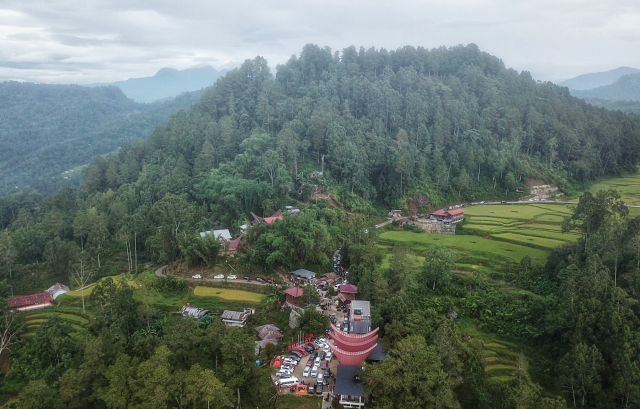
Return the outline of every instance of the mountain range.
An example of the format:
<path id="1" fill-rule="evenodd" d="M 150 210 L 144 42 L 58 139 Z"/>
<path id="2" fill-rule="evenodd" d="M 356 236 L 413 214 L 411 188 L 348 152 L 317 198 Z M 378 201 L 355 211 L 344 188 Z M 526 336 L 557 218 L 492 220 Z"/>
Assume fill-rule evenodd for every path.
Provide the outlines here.
<path id="1" fill-rule="evenodd" d="M 588 90 L 604 86 L 611 85 L 624 75 L 640 73 L 639 69 L 627 67 L 620 67 L 613 70 L 602 72 L 584 74 L 558 83 L 558 85 L 568 87 L 571 91 L 584 90 Z"/>
<path id="2" fill-rule="evenodd" d="M 162 68 L 153 77 L 131 78 L 126 80 L 111 83 L 89 84 L 89 86 L 106 86 L 111 85 L 120 88 L 125 95 L 137 102 L 142 103 L 149 103 L 168 98 L 174 97 L 184 92 L 195 91 L 211 86 L 217 79 L 225 74 L 227 70 L 219 71 L 210 66 L 202 66 L 179 71 L 171 68 Z"/>

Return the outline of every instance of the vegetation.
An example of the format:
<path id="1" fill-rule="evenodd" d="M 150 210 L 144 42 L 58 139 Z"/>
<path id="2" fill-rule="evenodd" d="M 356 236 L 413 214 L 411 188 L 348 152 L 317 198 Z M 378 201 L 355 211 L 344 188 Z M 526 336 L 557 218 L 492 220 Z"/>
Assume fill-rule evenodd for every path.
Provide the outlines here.
<path id="1" fill-rule="evenodd" d="M 197 289 L 205 297 L 192 293 L 183 277 L 192 269 L 270 275 L 302 267 L 317 271 L 329 271 L 336 246 L 342 246 L 343 261 L 360 297 L 372 302 L 372 317 L 390 357 L 362 371 L 369 397 L 381 407 L 535 408 L 540 407 L 638 407 L 640 387 L 637 304 L 640 294 L 640 225 L 615 191 L 584 192 L 576 206 L 473 206 L 461 234 L 453 236 L 375 229 L 381 208 L 426 209 L 455 200 L 516 196 L 515 190 L 530 176 L 554 182 L 567 194 L 600 177 L 636 171 L 640 152 L 639 120 L 634 117 L 593 107 L 568 95 L 566 88 L 533 81 L 529 74 L 506 69 L 500 60 L 470 46 L 431 50 L 407 48 L 391 51 L 348 48 L 336 53 L 310 45 L 272 74 L 263 58 L 251 59 L 216 83 L 189 112 L 180 111 L 145 140 L 135 142 L 106 157 L 97 157 L 85 170 L 81 189 L 66 187 L 48 197 L 25 193 L 0 198 L 0 292 L 5 296 L 37 291 L 84 271 L 98 282 L 81 296 L 62 295 L 57 317 L 34 317 L 27 327 L 31 335 L 12 343 L 10 369 L 1 387 L 5 397 L 18 398 L 13 407 L 204 407 L 208 406 L 267 407 L 273 394 L 266 369 L 255 365 L 253 331 L 226 328 L 215 318 L 196 322 L 170 314 L 188 302 L 216 312 L 226 307 L 242 308 L 250 296 L 233 287 Z M 290 340 L 296 331 L 320 333 L 328 320 L 310 308 L 301 316 L 298 328 L 290 329 L 281 291 L 270 289 L 268 294 L 251 294 L 259 303 L 251 325 L 276 323 Z M 282 220 L 251 226 L 233 258 L 228 256 L 218 240 L 198 233 L 228 227 L 234 234 L 255 215 L 267 217 L 288 205 L 301 208 L 297 216 L 284 211 Z M 139 267 L 145 260 L 170 265 L 171 276 L 161 278 Z M 307 289 L 303 305 L 315 305 L 318 299 Z M 4 322 L 15 334 L 22 332 L 22 322 Z M 88 322 L 75 321 L 61 314 L 77 315 Z M 279 352 L 271 347 L 260 358 Z"/>
<path id="2" fill-rule="evenodd" d="M 260 303 L 263 297 L 261 294 L 245 291 L 228 289 L 215 288 L 209 287 L 196 286 L 194 290 L 194 295 L 198 297 L 215 297 L 225 301 L 233 302 L 234 301 Z"/>

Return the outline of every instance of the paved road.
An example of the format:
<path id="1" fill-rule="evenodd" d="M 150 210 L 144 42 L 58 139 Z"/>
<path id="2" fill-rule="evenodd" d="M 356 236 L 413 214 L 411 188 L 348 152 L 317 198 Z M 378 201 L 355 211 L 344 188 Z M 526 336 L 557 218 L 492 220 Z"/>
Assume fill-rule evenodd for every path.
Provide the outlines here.
<path id="1" fill-rule="evenodd" d="M 236 280 L 228 280 L 228 282 L 232 282 L 250 285 L 257 285 L 261 286 L 268 285 L 268 283 L 261 283 L 257 281 L 253 280 L 254 281 L 248 282 L 243 279 L 238 279 Z M 194 279 L 189 277 L 185 277 L 186 280 L 196 282 L 200 281 L 215 282 L 226 282 L 226 279 L 216 279 L 212 278 Z M 155 274 L 159 277 L 165 278 L 164 270 L 169 266 L 164 265 L 155 270 Z"/>

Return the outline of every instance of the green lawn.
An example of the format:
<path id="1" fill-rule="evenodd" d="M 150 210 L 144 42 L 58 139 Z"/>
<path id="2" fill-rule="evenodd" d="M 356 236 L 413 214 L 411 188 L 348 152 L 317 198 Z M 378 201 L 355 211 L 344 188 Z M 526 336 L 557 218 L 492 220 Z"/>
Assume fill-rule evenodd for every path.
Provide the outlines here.
<path id="1" fill-rule="evenodd" d="M 388 231 L 381 234 L 379 237 L 380 242 L 384 244 L 391 244 L 401 242 L 409 244 L 412 249 L 418 251 L 426 250 L 428 246 L 435 244 L 446 246 L 457 252 L 470 252 L 476 257 L 488 259 L 497 256 L 504 261 L 513 261 L 518 262 L 526 255 L 530 256 L 532 259 L 541 261 L 546 260 L 547 252 L 543 250 L 513 243 L 491 239 L 473 235 L 445 235 L 418 233 L 403 231 Z"/>
<path id="2" fill-rule="evenodd" d="M 623 201 L 629 205 L 640 205 L 640 172 L 622 177 L 606 179 L 592 185 L 589 190 L 593 193 L 602 190 L 615 189 L 620 195 Z"/>

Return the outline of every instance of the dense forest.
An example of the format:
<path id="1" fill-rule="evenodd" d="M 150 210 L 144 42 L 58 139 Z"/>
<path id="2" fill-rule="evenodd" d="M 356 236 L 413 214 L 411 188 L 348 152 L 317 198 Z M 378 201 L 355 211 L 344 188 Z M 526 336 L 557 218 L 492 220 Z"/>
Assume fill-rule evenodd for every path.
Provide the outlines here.
<path id="1" fill-rule="evenodd" d="M 171 114 L 183 109 L 187 109 L 201 97 L 202 91 L 186 93 L 173 99 L 152 104 L 139 104 L 128 98 L 117 87 L 99 87 L 91 88 L 74 85 L 54 85 L 11 82 L 5 82 L 0 84 L 0 162 L 0 193 L 7 194 L 20 190 L 33 189 L 42 194 L 53 194 L 66 184 L 78 187 L 82 181 L 81 172 L 62 173 L 87 164 L 97 155 L 103 155 L 114 151 L 126 142 L 145 137 L 158 125 L 164 125 Z"/>
<path id="2" fill-rule="evenodd" d="M 611 101 L 640 101 L 640 73 L 635 73 L 622 76 L 612 84 L 591 89 L 585 90 L 577 90 L 571 91 L 572 95 L 583 98 L 594 98 L 603 99 Z"/>
<path id="3" fill-rule="evenodd" d="M 182 267 L 213 266 L 223 259 L 239 269 L 268 275 L 300 267 L 329 271 L 332 251 L 342 244 L 350 281 L 359 286 L 359 296 L 372 302 L 374 319 L 389 357 L 378 364 L 367 365 L 361 375 L 370 381 L 364 389 L 378 407 L 551 408 L 576 407 L 595 408 L 640 407 L 640 350 L 638 310 L 640 295 L 640 226 L 614 191 L 583 194 L 562 228 L 581 233 L 579 241 L 556 248 L 543 265 L 526 256 L 521 262 L 498 265 L 493 275 L 516 286 L 506 292 L 472 276 L 453 274 L 455 254 L 437 245 L 427 251 L 416 275 L 408 247 L 396 246 L 385 270 L 373 218 L 390 207 L 405 208 L 418 192 L 427 198 L 419 208 L 476 198 L 509 197 L 529 177 L 539 177 L 569 192 L 598 177 L 636 171 L 640 152 L 640 119 L 593 106 L 569 95 L 568 88 L 534 81 L 527 72 L 518 73 L 473 45 L 430 50 L 408 47 L 393 51 L 347 48 L 339 52 L 308 45 L 272 75 L 264 58 L 251 59 L 216 82 L 189 111 L 180 111 L 145 140 L 132 141 L 110 156 L 97 156 L 85 170 L 81 188 L 66 187 L 48 198 L 26 192 L 0 198 L 0 296 L 45 289 L 55 280 L 68 281 L 86 266 L 95 279 L 127 272 L 121 281 L 103 280 L 86 299 L 92 323 L 79 336 L 61 321 L 49 320 L 32 336 L 16 342 L 11 351 L 11 368 L 1 389 L 18 400 L 13 407 L 126 407 L 135 408 L 208 407 L 213 399 L 219 407 L 268 407 L 271 385 L 259 386 L 266 375 L 253 363 L 253 333 L 223 328 L 217 320 L 196 323 L 173 317 L 166 306 L 152 304 L 153 294 L 173 295 L 185 290 L 185 282 L 160 279 L 138 267 L 145 260 Z M 465 336 L 446 314 L 453 310 L 535 350 L 540 359 L 529 361 L 520 355 L 514 376 L 503 382 L 488 378 L 482 365 L 483 342 Z M 236 235 L 252 213 L 269 215 L 286 205 L 299 205 L 302 214 L 250 229 L 237 256 L 231 261 L 221 254 L 219 241 L 199 238 L 198 231 L 229 227 Z M 284 322 L 277 304 L 282 294 L 274 290 L 260 307 L 259 323 Z M 325 323 L 311 312 L 302 317 L 299 329 L 310 333 Z M 333 202 L 315 201 L 317 191 L 330 194 Z M 135 280 L 137 297 L 127 280 Z M 5 328 L 18 325 L 5 318 Z M 261 352 L 264 359 L 278 351 Z"/>

